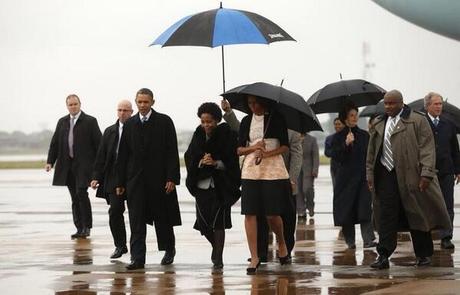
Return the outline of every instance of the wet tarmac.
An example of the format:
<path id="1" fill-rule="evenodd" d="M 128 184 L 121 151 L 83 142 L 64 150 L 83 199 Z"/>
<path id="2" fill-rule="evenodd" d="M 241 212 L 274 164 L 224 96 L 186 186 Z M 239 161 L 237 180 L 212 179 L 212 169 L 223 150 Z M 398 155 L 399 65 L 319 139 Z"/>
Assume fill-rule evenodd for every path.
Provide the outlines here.
<path id="1" fill-rule="evenodd" d="M 276 247 L 270 247 L 269 262 L 261 266 L 255 276 L 246 275 L 248 252 L 240 209 L 238 203 L 233 209 L 233 229 L 227 231 L 223 271 L 213 271 L 210 259 L 211 250 L 206 240 L 192 228 L 195 213 L 193 199 L 182 185 L 178 188 L 183 222 L 183 226 L 175 228 L 177 253 L 174 264 L 170 266 L 158 265 L 163 253 L 157 251 L 153 227 L 148 228 L 146 270 L 126 272 L 125 266 L 129 261 L 129 255 L 125 255 L 120 259 L 111 261 L 109 257 L 114 248 L 108 225 L 108 208 L 104 200 L 94 198 L 94 192 L 90 193 L 93 206 L 94 227 L 90 238 L 85 240 L 71 240 L 69 235 L 75 231 L 70 210 L 70 197 L 65 187 L 51 187 L 51 175 L 39 170 L 0 170 L 0 294 L 265 294 L 460 294 L 460 251 L 440 250 L 439 240 L 435 240 L 435 253 L 431 267 L 413 267 L 415 259 L 409 237 L 404 233 L 400 235 L 397 250 L 392 257 L 390 269 L 378 271 L 369 269 L 369 265 L 376 257 L 375 249 L 363 250 L 358 226 L 357 231 L 357 250 L 348 250 L 332 220 L 332 189 L 327 166 L 322 166 L 316 185 L 316 216 L 298 225 L 292 265 L 282 266 L 274 260 Z M 460 221 L 455 220 L 454 243 L 460 248 Z M 460 188 L 456 186 L 456 195 L 460 197 Z M 459 213 L 460 201 L 454 210 Z"/>

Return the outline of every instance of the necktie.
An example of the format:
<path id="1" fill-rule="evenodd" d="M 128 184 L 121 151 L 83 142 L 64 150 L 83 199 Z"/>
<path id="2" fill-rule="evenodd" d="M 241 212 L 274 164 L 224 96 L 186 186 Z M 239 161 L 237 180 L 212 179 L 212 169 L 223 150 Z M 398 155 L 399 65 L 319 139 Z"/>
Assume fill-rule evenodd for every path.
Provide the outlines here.
<path id="1" fill-rule="evenodd" d="M 439 122 L 439 119 L 437 118 L 436 117 L 433 121 L 434 126 L 437 127 Z"/>
<path id="2" fill-rule="evenodd" d="M 142 119 L 142 123 L 143 125 L 146 121 L 147 123 L 148 117 L 147 116 L 143 116 Z"/>
<path id="3" fill-rule="evenodd" d="M 118 156 L 118 154 L 120 143 L 121 138 L 122 134 L 122 131 L 123 127 L 121 126 L 119 127 L 118 136 L 118 140 L 116 150 L 116 156 Z"/>
<path id="4" fill-rule="evenodd" d="M 74 137 L 73 133 L 75 121 L 75 117 L 71 116 L 70 125 L 70 127 L 68 136 L 68 140 L 69 154 L 70 158 L 72 158 L 74 157 L 73 144 Z"/>
<path id="5" fill-rule="evenodd" d="M 384 138 L 383 151 L 381 158 L 381 164 L 385 166 L 388 171 L 392 171 L 394 167 L 393 155 L 391 147 L 391 143 L 390 139 L 396 124 L 396 118 L 391 118 L 389 124 L 387 131 L 385 134 Z"/>

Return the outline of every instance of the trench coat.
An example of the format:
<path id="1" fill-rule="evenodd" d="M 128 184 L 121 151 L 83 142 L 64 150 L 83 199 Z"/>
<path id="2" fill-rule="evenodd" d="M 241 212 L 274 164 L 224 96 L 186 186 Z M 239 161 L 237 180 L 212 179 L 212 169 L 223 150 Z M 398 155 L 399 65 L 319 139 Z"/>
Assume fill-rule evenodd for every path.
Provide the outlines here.
<path id="1" fill-rule="evenodd" d="M 77 188 L 87 188 L 91 181 L 93 165 L 101 138 L 101 132 L 98 125 L 97 120 L 93 117 L 81 111 L 80 115 L 74 126 L 74 157 L 72 161 L 69 156 L 68 138 L 70 127 L 70 114 L 59 119 L 55 131 L 51 140 L 47 159 L 47 163 L 53 165 L 55 170 L 52 184 L 58 186 L 63 186 L 67 185 L 68 172 L 72 171 L 75 177 L 75 183 Z"/>
<path id="2" fill-rule="evenodd" d="M 372 201 L 370 192 L 367 186 L 366 175 L 366 158 L 369 136 L 367 132 L 357 127 L 350 128 L 346 127 L 341 131 L 335 134 L 332 139 L 331 158 L 338 163 L 338 167 L 336 171 L 333 201 L 333 209 L 334 223 L 336 226 L 343 225 L 358 224 L 371 221 L 372 217 Z M 345 140 L 350 129 L 356 140 L 350 145 L 346 147 Z"/>
<path id="3" fill-rule="evenodd" d="M 394 165 L 398 181 L 398 186 L 402 205 L 403 205 L 409 229 L 427 232 L 433 229 L 451 229 L 449 217 L 436 174 L 435 141 L 429 123 L 423 114 L 413 111 L 405 105 L 398 121 L 390 138 L 394 161 Z M 370 139 L 368 147 L 366 166 L 366 173 L 367 179 L 373 182 L 375 187 L 379 180 L 375 178 L 375 170 L 376 164 L 380 159 L 386 124 L 387 116 L 383 115 L 375 118 L 370 131 Z M 428 187 L 423 193 L 419 189 L 419 181 L 422 176 L 431 179 Z M 377 222 L 380 207 L 378 195 L 374 194 L 374 217 Z M 374 222 L 378 229 L 378 223 Z"/>
<path id="4" fill-rule="evenodd" d="M 120 143 L 118 157 L 116 165 L 117 181 L 117 187 L 125 187 L 129 206 L 131 198 L 144 201 L 145 208 L 128 208 L 132 210 L 146 210 L 146 223 L 152 225 L 154 221 L 174 226 L 181 225 L 181 220 L 177 194 L 177 188 L 167 195 L 165 191 L 166 182 L 170 181 L 178 185 L 180 181 L 180 167 L 176 132 L 173 122 L 169 116 L 157 112 L 152 109 L 152 113 L 148 121 L 143 124 L 138 113 L 129 119 L 124 125 Z"/>

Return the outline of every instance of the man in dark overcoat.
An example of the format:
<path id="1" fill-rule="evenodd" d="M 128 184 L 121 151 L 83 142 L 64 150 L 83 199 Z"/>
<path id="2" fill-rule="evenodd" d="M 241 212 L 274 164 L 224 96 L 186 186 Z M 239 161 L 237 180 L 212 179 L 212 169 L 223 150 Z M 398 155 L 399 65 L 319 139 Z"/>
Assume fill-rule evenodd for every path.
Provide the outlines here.
<path id="1" fill-rule="evenodd" d="M 108 127 L 104 132 L 98 151 L 95 163 L 91 185 L 93 189 L 97 188 L 96 197 L 105 198 L 109 206 L 109 224 L 115 246 L 115 250 L 110 257 L 112 259 L 118 258 L 128 252 L 126 244 L 126 233 L 124 217 L 126 195 L 117 196 L 115 191 L 117 182 L 115 165 L 118 153 L 120 140 L 123 130 L 124 125 L 133 113 L 132 104 L 126 100 L 121 100 L 117 106 L 117 115 L 118 119 L 115 124 Z"/>
<path id="2" fill-rule="evenodd" d="M 425 96 L 424 101 L 426 112 L 426 116 L 433 132 L 436 149 L 436 163 L 437 175 L 452 225 L 454 217 L 454 185 L 460 183 L 460 154 L 455 125 L 446 118 L 442 116 L 443 106 L 443 100 L 442 96 L 434 92 L 430 92 Z M 441 248 L 446 249 L 454 249 L 455 247 L 451 240 L 453 236 L 453 229 L 448 230 L 444 230 L 440 232 L 441 244 Z"/>
<path id="3" fill-rule="evenodd" d="M 433 244 L 430 232 L 433 229 L 451 229 L 450 221 L 436 175 L 435 160 L 435 144 L 433 134 L 424 115 L 413 111 L 403 104 L 403 95 L 395 89 L 385 94 L 384 99 L 385 115 L 379 116 L 375 119 L 371 127 L 366 166 L 366 173 L 369 189 L 374 191 L 374 215 L 379 235 L 379 242 L 377 249 L 379 257 L 370 267 L 381 269 L 389 268 L 389 258 L 397 247 L 397 230 L 410 230 L 415 254 L 417 258 L 416 265 L 421 266 L 430 265 L 433 252 Z"/>
<path id="4" fill-rule="evenodd" d="M 70 94 L 66 99 L 66 104 L 69 114 L 59 119 L 51 141 L 45 170 L 49 171 L 54 167 L 55 169 L 53 181 L 53 185 L 60 186 L 67 186 L 71 196 L 72 204 L 73 221 L 77 229 L 76 233 L 71 235 L 71 239 L 80 238 L 85 238 L 89 236 L 92 225 L 92 217 L 91 204 L 89 199 L 87 190 L 90 184 L 92 169 L 96 155 L 101 136 L 101 132 L 95 118 L 81 111 L 81 103 L 79 97 L 74 94 Z"/>
<path id="5" fill-rule="evenodd" d="M 181 219 L 177 195 L 175 187 L 180 181 L 180 168 L 176 132 L 173 122 L 169 116 L 157 112 L 152 109 L 154 102 L 153 94 L 151 90 L 144 88 L 137 92 L 135 101 L 139 112 L 126 122 L 121 139 L 117 163 L 118 182 L 117 187 L 117 194 L 121 195 L 126 189 L 129 213 L 131 234 L 130 244 L 131 256 L 131 263 L 126 267 L 130 270 L 144 268 L 146 252 L 146 223 L 155 225 L 158 247 L 160 251 L 166 251 L 160 264 L 165 265 L 173 263 L 175 254 L 175 239 L 173 226 L 181 225 Z"/>

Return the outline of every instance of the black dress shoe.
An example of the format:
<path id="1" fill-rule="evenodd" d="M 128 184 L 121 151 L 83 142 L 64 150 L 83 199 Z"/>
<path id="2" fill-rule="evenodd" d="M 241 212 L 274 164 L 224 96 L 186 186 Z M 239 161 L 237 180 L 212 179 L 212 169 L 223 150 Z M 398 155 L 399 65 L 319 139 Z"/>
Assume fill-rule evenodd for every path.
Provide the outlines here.
<path id="1" fill-rule="evenodd" d="M 454 249 L 455 247 L 455 246 L 451 241 L 450 239 L 446 238 L 445 238 L 441 240 L 441 248 L 444 249 Z"/>
<path id="2" fill-rule="evenodd" d="M 388 257 L 387 257 L 384 255 L 380 255 L 376 261 L 370 265 L 372 268 L 379 269 L 388 269 L 389 267 L 389 262 Z"/>
<path id="3" fill-rule="evenodd" d="M 124 247 L 117 247 L 113 253 L 111 254 L 110 258 L 113 259 L 119 258 L 124 254 L 128 252 L 128 250 L 126 246 Z"/>
<path id="4" fill-rule="evenodd" d="M 213 263 L 213 269 L 215 270 L 222 269 L 224 267 L 222 259 L 216 259 L 218 260 L 214 260 Z"/>
<path id="5" fill-rule="evenodd" d="M 377 242 L 373 241 L 372 241 L 368 243 L 365 243 L 363 244 L 363 248 L 373 248 L 377 246 L 378 245 Z"/>
<path id="6" fill-rule="evenodd" d="M 169 265 L 173 263 L 174 262 L 174 258 L 176 253 L 175 249 L 171 249 L 173 250 L 167 250 L 164 255 L 164 256 L 161 261 L 161 265 Z"/>
<path id="7" fill-rule="evenodd" d="M 127 270 L 131 270 L 144 269 L 144 264 L 139 262 L 132 261 L 129 265 L 126 266 L 126 268 Z"/>
<path id="8" fill-rule="evenodd" d="M 90 228 L 83 228 L 79 236 L 79 238 L 86 238 L 90 236 Z"/>
<path id="9" fill-rule="evenodd" d="M 255 267 L 249 267 L 246 269 L 247 273 L 247 275 L 252 275 L 256 274 L 257 270 L 260 265 L 260 260 Z"/>
<path id="10" fill-rule="evenodd" d="M 71 239 L 76 239 L 80 237 L 82 230 L 83 229 L 78 229 L 77 232 L 71 235 Z"/>
<path id="11" fill-rule="evenodd" d="M 416 266 L 422 267 L 425 266 L 429 266 L 431 264 L 431 260 L 430 257 L 418 257 L 417 259 Z"/>

